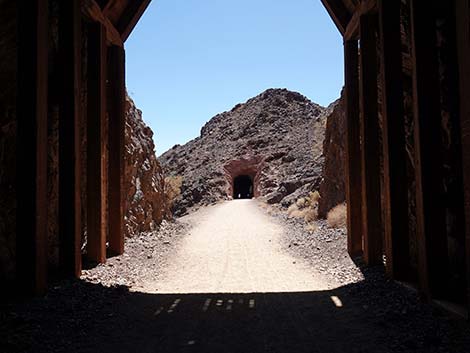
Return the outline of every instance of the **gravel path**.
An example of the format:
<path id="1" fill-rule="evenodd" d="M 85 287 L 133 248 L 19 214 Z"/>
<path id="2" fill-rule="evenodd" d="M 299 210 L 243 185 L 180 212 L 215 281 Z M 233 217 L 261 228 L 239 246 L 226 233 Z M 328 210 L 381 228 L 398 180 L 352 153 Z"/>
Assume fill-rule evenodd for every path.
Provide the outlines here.
<path id="1" fill-rule="evenodd" d="M 333 286 L 327 282 L 325 277 L 311 268 L 306 262 L 295 258 L 281 250 L 281 240 L 285 229 L 262 211 L 256 200 L 235 200 L 202 209 L 181 220 L 194 225 L 184 239 L 162 279 L 151 279 L 138 289 L 145 292 L 166 293 L 235 293 L 312 291 L 329 289 Z"/>
<path id="2" fill-rule="evenodd" d="M 347 256 L 345 229 L 330 229 L 323 221 L 317 222 L 318 229 L 310 234 L 301 221 L 287 218 L 286 213 L 253 201 L 232 201 L 202 209 L 173 223 L 164 223 L 158 231 L 127 239 L 125 254 L 108 260 L 106 264 L 85 271 L 81 279 L 57 282 L 45 297 L 13 302 L 0 302 L 0 352 L 57 353 L 197 352 L 202 353 L 308 353 L 335 352 L 375 353 L 420 352 L 424 353 L 469 352 L 470 332 L 468 323 L 420 301 L 416 293 L 385 277 L 381 268 L 365 268 L 357 265 Z"/>
<path id="3" fill-rule="evenodd" d="M 164 220 L 157 231 L 141 234 L 138 236 L 126 239 L 125 246 L 125 250 L 123 255 L 110 258 L 104 264 L 100 264 L 95 267 L 91 264 L 91 268 L 87 270 L 83 270 L 81 279 L 89 283 L 100 284 L 106 286 L 125 286 L 137 291 L 142 287 L 142 283 L 150 279 L 155 281 L 159 281 L 163 273 L 163 269 L 168 267 L 174 260 L 175 252 L 180 245 L 187 233 L 189 225 L 187 223 L 176 220 L 172 222 L 168 222 Z"/>

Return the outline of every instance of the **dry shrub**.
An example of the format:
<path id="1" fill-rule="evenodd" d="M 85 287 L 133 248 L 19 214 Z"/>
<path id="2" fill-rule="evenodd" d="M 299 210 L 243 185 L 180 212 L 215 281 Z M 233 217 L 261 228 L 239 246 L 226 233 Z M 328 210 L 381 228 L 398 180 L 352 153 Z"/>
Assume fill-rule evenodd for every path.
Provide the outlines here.
<path id="1" fill-rule="evenodd" d="M 293 214 L 299 211 L 298 207 L 295 202 L 294 204 L 290 205 L 287 211 L 287 213 L 290 218 L 294 217 Z"/>
<path id="2" fill-rule="evenodd" d="M 309 223 L 315 221 L 317 218 L 317 210 L 314 208 L 306 208 L 304 211 L 304 218 L 305 222 Z"/>
<path id="3" fill-rule="evenodd" d="M 317 230 L 318 227 L 316 223 L 309 223 L 306 228 L 308 232 L 313 233 Z"/>
<path id="4" fill-rule="evenodd" d="M 311 204 L 318 204 L 319 201 L 321 196 L 320 197 L 320 193 L 317 191 L 313 191 L 315 192 L 310 192 L 309 197 L 309 201 L 310 199 Z"/>
<path id="5" fill-rule="evenodd" d="M 328 212 L 327 219 L 329 226 L 333 228 L 337 228 L 346 227 L 347 223 L 347 205 L 343 203 L 336 206 Z"/>
<path id="6" fill-rule="evenodd" d="M 292 211 L 290 215 L 290 218 L 304 218 L 304 212 L 306 211 L 302 210 L 297 210 L 299 209 Z"/>
<path id="7" fill-rule="evenodd" d="M 167 209 L 171 210 L 177 197 L 181 194 L 181 188 L 183 181 L 183 177 L 181 176 L 167 176 L 169 177 L 165 177 L 164 189 L 165 201 L 167 208 Z"/>
<path id="8" fill-rule="evenodd" d="M 317 225 L 314 223 L 317 219 L 318 213 L 318 202 L 320 198 L 320 194 L 316 191 L 309 193 L 309 196 L 299 198 L 299 199 L 288 208 L 287 213 L 289 218 L 296 218 L 303 219 L 307 224 L 307 230 L 313 233 L 317 229 Z"/>
<path id="9" fill-rule="evenodd" d="M 300 209 L 302 209 L 309 206 L 309 202 L 308 198 L 302 197 L 297 200 L 295 204 Z"/>

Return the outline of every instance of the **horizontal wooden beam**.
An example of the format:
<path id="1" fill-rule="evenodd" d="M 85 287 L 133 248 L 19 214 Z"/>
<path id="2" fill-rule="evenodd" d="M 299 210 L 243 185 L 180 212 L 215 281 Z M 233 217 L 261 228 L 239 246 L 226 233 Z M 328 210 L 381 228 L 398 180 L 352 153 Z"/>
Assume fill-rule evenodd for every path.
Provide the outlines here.
<path id="1" fill-rule="evenodd" d="M 333 20 L 338 29 L 343 36 L 344 34 L 348 23 L 349 23 L 351 16 L 347 8 L 345 8 L 343 3 L 339 1 L 335 0 L 320 0 Z"/>
<path id="2" fill-rule="evenodd" d="M 132 0 L 134 1 L 129 1 L 127 6 L 123 12 L 119 21 L 116 26 L 121 36 L 122 42 L 126 41 L 130 34 L 145 11 L 150 3 L 151 0 Z"/>
<path id="3" fill-rule="evenodd" d="M 99 22 L 104 26 L 106 34 L 106 39 L 108 44 L 123 47 L 123 40 L 121 39 L 121 35 L 108 18 L 103 12 L 101 7 L 96 1 L 92 0 L 83 0 L 82 3 L 82 13 L 90 20 L 94 22 Z"/>
<path id="4" fill-rule="evenodd" d="M 361 16 L 367 14 L 371 12 L 377 11 L 377 0 L 366 0 L 359 3 L 356 8 L 350 20 L 345 29 L 344 35 L 344 39 L 347 40 L 354 39 L 358 39 L 359 35 L 359 31 L 360 21 Z"/>

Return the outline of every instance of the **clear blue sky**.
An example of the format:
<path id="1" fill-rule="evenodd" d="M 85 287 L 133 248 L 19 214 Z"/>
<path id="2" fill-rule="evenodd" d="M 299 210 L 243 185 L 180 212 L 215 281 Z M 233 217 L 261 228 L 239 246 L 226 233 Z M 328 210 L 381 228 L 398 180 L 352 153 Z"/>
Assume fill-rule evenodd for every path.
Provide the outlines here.
<path id="1" fill-rule="evenodd" d="M 286 88 L 300 92 L 321 105 L 327 105 L 338 97 L 343 83 L 343 59 L 342 38 L 319 0 L 153 0 L 126 43 L 127 63 L 127 85 L 129 93 L 143 113 L 144 120 L 154 130 L 158 156 L 177 143 L 182 144 L 198 136 L 201 126 L 216 114 L 230 109 L 238 103 L 243 102 L 269 88 Z"/>

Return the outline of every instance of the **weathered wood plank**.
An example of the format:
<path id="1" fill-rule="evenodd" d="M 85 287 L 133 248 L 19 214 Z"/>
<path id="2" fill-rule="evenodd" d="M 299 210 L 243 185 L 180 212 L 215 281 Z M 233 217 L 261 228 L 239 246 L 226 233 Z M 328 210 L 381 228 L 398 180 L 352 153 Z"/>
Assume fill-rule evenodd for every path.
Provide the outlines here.
<path id="1" fill-rule="evenodd" d="M 406 180 L 406 161 L 407 157 L 406 146 L 402 73 L 401 37 L 400 20 L 400 2 L 383 0 L 379 0 L 378 5 L 380 33 L 380 39 L 382 50 L 380 55 L 381 69 L 382 95 L 383 139 L 384 171 L 384 220 L 386 267 L 387 274 L 395 279 L 404 280 L 409 280 L 409 241 L 408 218 L 408 194 Z"/>
<path id="2" fill-rule="evenodd" d="M 108 102 L 109 124 L 109 250 L 114 255 L 118 255 L 124 253 L 124 204 L 125 200 L 123 192 L 124 173 L 125 121 L 125 101 L 126 97 L 125 86 L 125 50 L 120 47 L 114 46 L 109 48 L 108 63 L 109 63 L 108 80 Z"/>
<path id="3" fill-rule="evenodd" d="M 16 230 L 17 250 L 17 276 L 19 289 L 25 294 L 41 294 L 45 292 L 47 284 L 47 121 L 48 79 L 47 75 L 48 59 L 48 0 L 39 0 L 34 2 L 20 2 L 18 9 L 18 81 L 17 116 L 17 184 L 16 188 L 17 196 L 17 226 Z"/>
<path id="4" fill-rule="evenodd" d="M 80 136 L 81 114 L 81 102 L 80 98 L 81 82 L 81 21 L 80 0 L 60 1 L 59 42 L 59 56 L 61 79 L 59 110 L 59 221 L 60 255 L 61 270 L 65 276 L 81 276 L 81 202 L 80 192 L 81 178 Z"/>
<path id="5" fill-rule="evenodd" d="M 348 10 L 341 1 L 334 0 L 320 0 L 333 20 L 338 29 L 343 36 L 347 26 L 351 18 L 351 15 Z"/>
<path id="6" fill-rule="evenodd" d="M 123 42 L 120 34 L 111 22 L 104 14 L 102 9 L 104 5 L 104 1 L 102 1 L 102 6 L 93 0 L 83 0 L 82 5 L 82 13 L 88 18 L 93 21 L 101 23 L 105 27 L 106 31 L 106 36 L 108 43 L 114 45 L 123 47 Z"/>
<path id="7" fill-rule="evenodd" d="M 428 298 L 432 296 L 437 298 L 443 296 L 446 288 L 448 270 L 447 243 L 444 202 L 443 177 L 440 146 L 441 131 L 440 86 L 436 39 L 435 32 L 435 19 L 428 3 L 412 0 L 412 23 L 413 61 L 415 69 L 413 73 L 415 146 L 415 154 L 417 206 L 416 212 L 419 262 L 418 267 L 420 288 Z"/>
<path id="8" fill-rule="evenodd" d="M 134 0 L 129 2 L 124 11 L 121 15 L 120 19 L 116 26 L 121 36 L 122 41 L 125 42 L 150 3 L 151 0 Z"/>
<path id="9" fill-rule="evenodd" d="M 372 12 L 376 12 L 377 8 L 377 0 L 366 0 L 361 2 L 357 5 L 351 18 L 345 30 L 344 37 L 345 40 L 354 39 L 358 39 L 359 35 L 360 20 L 361 16 Z"/>
<path id="10" fill-rule="evenodd" d="M 359 89 L 359 65 L 358 40 L 351 40 L 344 43 L 345 68 L 345 96 L 346 118 L 346 134 L 347 138 L 346 147 L 346 154 L 347 158 L 345 167 L 346 171 L 346 192 L 348 227 L 348 251 L 351 256 L 355 257 L 362 254 L 362 201 L 361 197 L 362 193 L 361 170 L 360 132 Z"/>
<path id="11" fill-rule="evenodd" d="M 107 199 L 106 148 L 106 70 L 107 66 L 106 57 L 106 36 L 104 26 L 100 23 L 91 23 L 88 29 L 88 56 L 87 114 L 87 234 L 88 238 L 87 247 L 87 258 L 98 263 L 106 262 L 107 209 L 106 204 Z"/>
<path id="12" fill-rule="evenodd" d="M 382 249 L 380 181 L 380 151 L 378 109 L 378 91 L 377 72 L 378 65 L 376 37 L 378 20 L 376 15 L 362 15 L 360 21 L 361 58 L 360 79 L 361 124 L 362 160 L 362 210 L 364 245 L 364 260 L 369 265 L 382 264 Z"/>
<path id="13" fill-rule="evenodd" d="M 458 52 L 459 70 L 460 111 L 460 117 L 461 131 L 463 178 L 464 182 L 465 218 L 466 260 L 467 268 L 467 300 L 468 310 L 470 314 L 470 101 L 468 98 L 470 95 L 470 63 L 470 0 L 464 0 L 462 1 L 456 1 L 456 28 Z"/>

